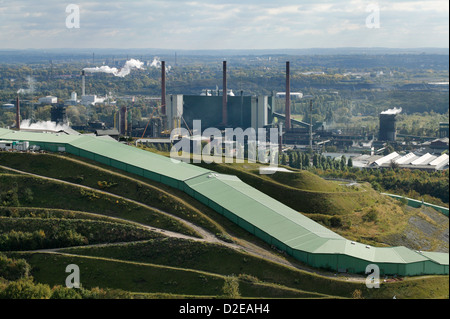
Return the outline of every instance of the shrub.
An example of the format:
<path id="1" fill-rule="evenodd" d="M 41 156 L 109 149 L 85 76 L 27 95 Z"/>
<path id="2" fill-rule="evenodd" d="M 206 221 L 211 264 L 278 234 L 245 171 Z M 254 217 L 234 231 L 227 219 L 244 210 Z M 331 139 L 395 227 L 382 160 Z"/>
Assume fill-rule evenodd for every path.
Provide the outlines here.
<path id="1" fill-rule="evenodd" d="M 239 282 L 237 278 L 234 276 L 230 276 L 225 278 L 225 282 L 223 287 L 223 291 L 224 297 L 233 299 L 240 298 L 239 286 Z"/>
<path id="2" fill-rule="evenodd" d="M 342 227 L 343 223 L 342 225 L 342 219 L 340 217 L 336 216 L 332 216 L 330 219 L 330 223 L 331 227 Z"/>
<path id="3" fill-rule="evenodd" d="M 60 286 L 55 286 L 52 290 L 52 294 L 50 298 L 51 299 L 82 299 L 82 295 L 79 292 L 80 289 L 69 288 Z"/>
<path id="4" fill-rule="evenodd" d="M 376 222 L 378 219 L 378 212 L 374 209 L 372 209 L 362 217 L 363 221 L 368 222 Z"/>
<path id="5" fill-rule="evenodd" d="M 12 259 L 0 254 L 0 276 L 7 280 L 13 281 L 19 279 L 23 277 L 28 277 L 31 268 L 29 264 L 23 259 Z"/>
<path id="6" fill-rule="evenodd" d="M 0 294 L 0 298 L 5 299 L 48 299 L 52 296 L 52 292 L 49 286 L 44 284 L 37 284 L 33 283 L 32 279 L 26 278 L 28 279 L 20 279 L 16 281 L 10 282 Z"/>

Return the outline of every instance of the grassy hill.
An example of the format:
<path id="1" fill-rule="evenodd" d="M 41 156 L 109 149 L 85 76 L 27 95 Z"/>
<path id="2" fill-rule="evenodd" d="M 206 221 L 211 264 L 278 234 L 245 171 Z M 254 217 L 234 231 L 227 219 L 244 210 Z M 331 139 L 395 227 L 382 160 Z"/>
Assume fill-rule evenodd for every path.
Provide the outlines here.
<path id="1" fill-rule="evenodd" d="M 197 164 L 222 173 L 234 175 L 253 187 L 274 198 L 349 239 L 376 246 L 391 246 L 404 245 L 413 249 L 431 247 L 424 245 L 418 245 L 412 240 L 403 240 L 409 231 L 411 218 L 421 218 L 421 209 L 412 209 L 399 202 L 381 194 L 372 189 L 369 183 L 355 184 L 350 184 L 343 182 L 325 180 L 305 170 L 298 170 L 289 168 L 292 172 L 277 172 L 273 174 L 259 174 L 259 168 L 262 164 L 247 163 L 243 164 Z M 448 252 L 448 236 L 435 238 L 434 234 L 420 229 L 416 229 L 420 238 L 426 242 L 434 242 L 433 247 L 440 247 L 440 251 Z M 441 228 L 448 233 L 449 225 L 447 217 L 441 220 Z M 432 227 L 433 222 L 429 219 L 424 221 Z M 433 210 L 432 215 L 441 215 Z"/>
<path id="2" fill-rule="evenodd" d="M 393 298 L 448 298 L 448 276 L 433 276 L 395 280 L 391 279 L 376 290 L 366 288 L 364 277 L 340 275 L 306 267 L 278 253 L 234 224 L 182 193 L 166 186 L 139 178 L 86 160 L 50 154 L 0 153 L 0 186 L 0 235 L 8 235 L 9 243 L 19 240 L 30 245 L 26 252 L 16 246 L 0 246 L 0 250 L 10 258 L 9 265 L 28 264 L 30 269 L 29 274 L 37 285 L 44 285 L 49 291 L 61 293 L 67 274 L 64 268 L 72 262 L 80 266 L 83 287 L 88 290 L 85 295 L 97 297 L 111 295 L 122 298 L 216 298 L 220 297 L 277 298 Z M 351 203 L 341 204 L 338 213 L 322 214 L 311 212 L 305 213 L 325 223 L 333 217 L 339 217 L 343 223 L 354 218 L 352 225 L 335 226 L 334 230 L 365 235 L 369 228 L 382 229 L 385 220 L 395 224 L 389 230 L 397 229 L 403 217 L 396 213 L 404 210 L 394 201 L 385 197 L 373 197 L 369 186 L 351 187 L 323 180 L 307 172 L 297 171 L 292 179 L 287 174 L 259 176 L 255 166 L 218 167 L 218 168 L 264 186 L 265 190 L 279 195 L 282 201 L 287 200 L 286 189 L 295 194 L 307 194 L 313 201 L 328 200 L 327 205 L 332 205 L 334 195 L 350 202 L 353 197 L 360 198 L 360 204 Z M 0 279 L 0 291 L 8 291 L 15 281 Z M 362 219 L 381 204 L 376 220 Z M 48 177 L 31 176 L 7 169 L 7 167 Z M 345 212 L 344 205 L 354 205 L 351 214 Z M 376 233 L 368 233 L 368 241 L 378 239 Z M 2 276 L 2 261 L 0 257 L 0 278 Z M 294 198 L 290 204 L 301 202 Z M 410 212 L 404 212 L 410 217 L 415 215 Z M 17 280 L 29 277 L 23 274 Z M 20 264 L 10 260 L 23 260 Z"/>

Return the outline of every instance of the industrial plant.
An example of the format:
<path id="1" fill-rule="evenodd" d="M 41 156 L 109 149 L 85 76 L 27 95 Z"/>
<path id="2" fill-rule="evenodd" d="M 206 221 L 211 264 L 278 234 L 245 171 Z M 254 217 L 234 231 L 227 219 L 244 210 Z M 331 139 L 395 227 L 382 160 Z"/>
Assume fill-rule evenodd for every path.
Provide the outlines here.
<path id="1" fill-rule="evenodd" d="M 448 160 L 440 156 L 443 150 L 448 149 L 448 123 L 440 123 L 439 134 L 436 138 L 419 138 L 416 143 L 416 149 L 408 152 L 401 152 L 403 135 L 397 133 L 397 117 L 403 110 L 395 108 L 380 112 L 378 134 L 369 134 L 362 129 L 362 132 L 344 132 L 333 129 L 331 123 L 311 121 L 315 105 L 315 97 L 296 91 L 291 93 L 291 62 L 285 61 L 285 91 L 264 95 L 247 95 L 242 91 L 229 89 L 229 77 L 227 71 L 227 61 L 222 61 L 222 86 L 215 89 L 205 89 L 197 95 L 175 94 L 167 94 L 166 84 L 167 71 L 166 62 L 158 60 L 154 67 L 161 67 L 160 84 L 161 88 L 159 97 L 153 99 L 154 107 L 151 115 L 141 121 L 133 121 L 132 114 L 136 97 L 128 96 L 112 98 L 111 96 L 101 97 L 86 92 L 86 72 L 103 72 L 122 77 L 130 73 L 132 68 L 140 68 L 143 63 L 137 60 L 128 60 L 124 71 L 104 66 L 100 68 L 85 68 L 80 72 L 81 90 L 80 100 L 76 92 L 72 92 L 70 100 L 60 101 L 54 96 L 46 96 L 39 98 L 38 103 L 42 105 L 51 105 L 51 121 L 58 125 L 66 125 L 68 134 L 80 134 L 75 131 L 101 136 L 108 136 L 116 140 L 133 137 L 144 143 L 150 143 L 157 138 L 159 143 L 170 144 L 170 134 L 174 129 L 183 128 L 188 131 L 191 139 L 194 120 L 200 120 L 204 128 L 213 127 L 223 131 L 228 128 L 245 130 L 252 127 L 257 133 L 259 129 L 277 128 L 280 133 L 279 143 L 281 152 L 292 149 L 296 150 L 326 153 L 326 146 L 333 146 L 341 153 L 352 153 L 357 167 L 364 168 L 380 168 L 393 163 L 384 161 L 384 165 L 377 165 L 383 158 L 382 153 L 388 145 L 395 146 L 400 153 L 390 154 L 392 160 L 397 161 L 401 157 L 414 155 L 415 161 L 409 161 L 407 168 L 429 170 L 448 169 Z M 98 104 L 111 105 L 115 108 L 111 126 L 98 120 L 92 121 L 81 127 L 69 124 L 66 111 L 69 106 L 84 104 L 88 112 Z M 309 119 L 308 123 L 292 117 L 291 106 L 292 101 L 300 101 L 309 105 Z M 440 159 L 439 165 L 414 165 L 418 159 L 429 154 Z M 20 100 L 18 95 L 16 102 L 16 129 L 20 129 Z M 401 167 L 406 167 L 406 159 L 398 161 Z M 284 99 L 284 112 L 277 112 L 277 105 L 279 111 Z M 122 106 L 117 106 L 117 100 L 123 100 Z M 427 164 L 436 162 L 430 159 Z"/>

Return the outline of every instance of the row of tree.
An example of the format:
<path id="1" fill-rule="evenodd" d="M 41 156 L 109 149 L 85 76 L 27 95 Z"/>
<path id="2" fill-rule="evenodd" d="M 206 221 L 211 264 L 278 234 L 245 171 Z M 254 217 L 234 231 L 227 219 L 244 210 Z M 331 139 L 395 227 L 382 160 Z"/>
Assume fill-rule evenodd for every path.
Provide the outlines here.
<path id="1" fill-rule="evenodd" d="M 291 151 L 279 155 L 279 162 L 281 165 L 285 165 L 289 166 L 293 168 L 301 169 L 305 169 L 316 168 L 325 170 L 329 169 L 340 170 L 342 171 L 347 169 L 353 167 L 353 162 L 351 158 L 347 159 L 344 154 L 340 159 L 335 159 L 331 157 L 327 157 L 321 154 L 315 153 L 312 154 L 299 151 Z"/>

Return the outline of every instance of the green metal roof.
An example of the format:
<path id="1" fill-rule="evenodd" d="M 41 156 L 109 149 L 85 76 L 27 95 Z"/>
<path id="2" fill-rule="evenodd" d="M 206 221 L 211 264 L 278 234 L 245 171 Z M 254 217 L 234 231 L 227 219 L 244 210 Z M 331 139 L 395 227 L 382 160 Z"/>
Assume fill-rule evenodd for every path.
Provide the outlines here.
<path id="1" fill-rule="evenodd" d="M 210 173 L 185 181 L 189 187 L 218 204 L 229 211 L 281 241 L 286 242 L 309 233 L 316 235 L 318 237 L 334 239 L 344 239 L 344 238 L 285 205 L 273 199 L 267 195 L 253 188 L 236 177 L 214 173 Z"/>
<path id="2" fill-rule="evenodd" d="M 439 264 L 444 265 L 449 265 L 449 255 L 448 253 L 436 252 L 427 252 L 423 251 L 418 253 L 433 261 Z"/>
<path id="3" fill-rule="evenodd" d="M 108 140 L 98 137 L 92 136 L 59 134 L 28 132 L 23 132 L 0 129 L 0 138 L 7 140 L 28 141 L 33 142 L 46 143 L 69 144 L 82 150 L 86 151 L 144 169 L 181 181 L 210 172 L 208 170 L 192 165 L 183 162 L 177 161 L 152 153 L 114 141 Z"/>

